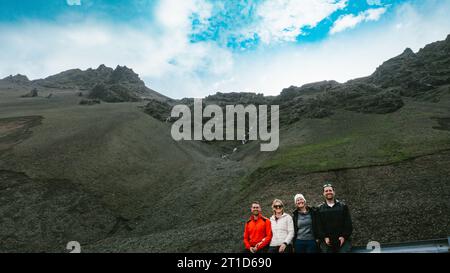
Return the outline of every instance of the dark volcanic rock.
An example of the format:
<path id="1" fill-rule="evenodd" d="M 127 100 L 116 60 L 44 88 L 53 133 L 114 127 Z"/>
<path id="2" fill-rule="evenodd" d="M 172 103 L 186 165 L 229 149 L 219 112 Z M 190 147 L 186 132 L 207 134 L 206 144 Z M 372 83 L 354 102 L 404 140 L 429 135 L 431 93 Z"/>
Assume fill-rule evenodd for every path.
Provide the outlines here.
<path id="1" fill-rule="evenodd" d="M 161 121 L 165 121 L 170 120 L 170 115 L 172 107 L 167 103 L 156 100 L 150 100 L 146 106 L 144 108 L 144 112 Z"/>
<path id="2" fill-rule="evenodd" d="M 439 101 L 441 91 L 440 86 L 450 84 L 450 38 L 427 45 L 416 54 L 409 48 L 405 49 L 403 53 L 383 63 L 371 76 L 355 80 L 342 84 L 327 81 L 305 85 L 299 88 L 292 86 L 284 90 L 274 101 L 281 105 L 280 109 L 284 115 L 284 124 L 294 122 L 303 117 L 326 117 L 335 109 L 345 109 L 358 112 L 383 114 L 393 112 L 401 108 L 404 104 L 401 97 L 412 97 L 416 99 L 434 102 Z M 310 100 L 298 99 L 306 95 L 312 97 Z"/>
<path id="3" fill-rule="evenodd" d="M 69 89 L 73 89 L 88 90 L 92 88 L 97 84 L 107 81 L 113 73 L 113 69 L 101 65 L 96 69 L 89 69 L 85 71 L 78 69 L 74 69 L 66 71 L 60 73 L 46 78 L 42 80 L 38 80 L 35 82 L 42 86 L 50 88 Z"/>
<path id="4" fill-rule="evenodd" d="M 139 77 L 132 69 L 128 68 L 125 66 L 117 66 L 110 76 L 109 79 L 108 83 L 114 84 L 121 83 L 127 83 L 144 85 L 144 83 Z"/>
<path id="5" fill-rule="evenodd" d="M 217 92 L 216 94 L 208 96 L 204 99 L 205 105 L 212 104 L 216 104 L 220 106 L 231 105 L 245 105 L 252 104 L 256 105 L 267 104 L 271 101 L 271 97 L 267 97 L 260 93 L 242 92 L 237 92 L 225 93 Z"/>
<path id="6" fill-rule="evenodd" d="M 402 95 L 414 97 L 421 93 L 433 89 L 438 86 L 450 83 L 450 42 L 448 38 L 446 40 L 433 43 L 426 46 L 416 54 L 411 49 L 407 48 L 402 54 L 387 61 L 377 68 L 374 74 L 369 77 L 368 81 L 384 88 L 393 87 L 400 87 L 403 91 Z"/>
<path id="7" fill-rule="evenodd" d="M 405 49 L 403 53 L 385 62 L 369 77 L 352 80 L 342 84 L 332 81 L 327 81 L 305 85 L 299 88 L 294 86 L 284 89 L 274 102 L 280 104 L 281 122 L 287 124 L 297 121 L 301 118 L 321 118 L 329 116 L 335 109 L 344 109 L 358 112 L 382 114 L 394 112 L 403 107 L 402 97 L 412 97 L 418 100 L 437 102 L 446 90 L 439 87 L 450 84 L 450 34 L 446 40 L 433 43 L 426 46 L 416 54 L 409 48 Z"/>
<path id="8" fill-rule="evenodd" d="M 91 105 L 100 104 L 101 102 L 100 100 L 96 99 L 91 100 L 89 99 L 84 99 L 80 101 L 79 104 L 82 105 L 86 105 L 90 106 Z"/>
<path id="9" fill-rule="evenodd" d="M 404 106 L 404 103 L 400 96 L 400 95 L 390 92 L 383 93 L 379 93 L 374 95 L 364 96 L 354 100 L 351 104 L 347 109 L 348 110 L 365 113 L 370 113 L 383 114 L 395 112 L 399 109 Z"/>
<path id="10" fill-rule="evenodd" d="M 144 82 L 140 79 L 138 74 L 134 73 L 132 69 L 130 69 L 125 66 L 117 66 L 115 70 L 104 65 L 100 65 L 97 69 L 88 69 L 84 71 L 79 69 L 73 69 L 39 80 L 34 81 L 34 83 L 45 88 L 64 89 L 79 90 L 83 91 L 86 90 L 94 93 L 91 98 L 98 98 L 110 102 L 138 101 L 145 98 L 149 98 L 166 101 L 170 99 L 146 87 Z M 96 94 L 99 91 L 96 86 L 104 86 L 106 91 L 102 92 L 101 97 Z"/>
<path id="11" fill-rule="evenodd" d="M 30 92 L 26 94 L 21 96 L 23 98 L 27 98 L 38 97 L 38 90 L 35 88 L 33 88 Z"/>
<path id="12" fill-rule="evenodd" d="M 336 85 L 334 84 L 330 85 L 329 88 L 322 91 L 316 91 L 317 93 L 313 98 L 303 99 L 301 95 L 293 98 L 281 96 L 274 100 L 280 103 L 281 119 L 281 123 L 288 124 L 295 122 L 302 118 L 325 118 L 333 115 L 334 111 L 340 109 L 344 109 L 357 112 L 368 113 L 382 114 L 394 112 L 401 108 L 404 104 L 400 95 L 394 92 L 389 92 L 375 85 L 359 81 L 351 81 L 347 83 Z"/>
<path id="13" fill-rule="evenodd" d="M 123 102 L 137 101 L 141 100 L 133 92 L 123 85 L 117 84 L 111 85 L 101 84 L 97 84 L 91 91 L 88 96 L 89 99 L 97 99 L 102 100 L 106 102 L 116 103 L 117 102 Z"/>
<path id="14" fill-rule="evenodd" d="M 450 131 L 450 117 L 444 117 L 446 118 L 438 117 L 433 117 L 432 120 L 436 120 L 438 122 L 438 126 L 433 126 L 433 129 L 440 130 Z"/>
<path id="15" fill-rule="evenodd" d="M 30 82 L 26 75 L 16 74 L 18 75 L 13 76 L 11 75 L 7 77 L 3 78 L 5 79 L 0 80 L 1 81 L 5 83 L 18 84 L 22 84 L 22 85 L 31 83 Z"/>
<path id="16" fill-rule="evenodd" d="M 288 88 L 283 89 L 279 97 L 280 100 L 285 100 L 292 99 L 300 95 L 302 95 L 324 91 L 326 91 L 336 87 L 340 85 L 338 82 L 334 81 L 323 81 L 319 82 L 307 84 L 306 84 L 300 87 L 292 86 Z"/>

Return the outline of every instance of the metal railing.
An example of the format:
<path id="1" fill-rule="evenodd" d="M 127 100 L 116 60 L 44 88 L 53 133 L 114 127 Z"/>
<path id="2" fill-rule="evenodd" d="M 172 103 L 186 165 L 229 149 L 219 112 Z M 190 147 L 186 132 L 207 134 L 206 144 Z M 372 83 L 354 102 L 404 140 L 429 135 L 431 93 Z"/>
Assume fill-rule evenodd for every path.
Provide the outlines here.
<path id="1" fill-rule="evenodd" d="M 447 239 L 442 239 L 426 240 L 420 241 L 411 242 L 388 244 L 380 244 L 377 242 L 371 242 L 365 247 L 354 247 L 351 252 L 358 253 L 446 253 L 450 252 L 450 235 Z"/>

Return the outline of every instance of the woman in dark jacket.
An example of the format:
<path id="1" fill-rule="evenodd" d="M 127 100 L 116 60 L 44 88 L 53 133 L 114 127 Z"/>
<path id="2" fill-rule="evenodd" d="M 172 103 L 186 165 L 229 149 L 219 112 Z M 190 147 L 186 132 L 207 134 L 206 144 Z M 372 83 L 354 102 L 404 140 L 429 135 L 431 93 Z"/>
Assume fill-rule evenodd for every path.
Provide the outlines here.
<path id="1" fill-rule="evenodd" d="M 297 194 L 294 199 L 295 199 L 296 208 L 293 212 L 294 232 L 294 247 L 296 253 L 314 253 L 318 252 L 316 240 L 316 231 L 315 210 L 306 205 L 306 201 L 305 197 L 301 194 Z"/>

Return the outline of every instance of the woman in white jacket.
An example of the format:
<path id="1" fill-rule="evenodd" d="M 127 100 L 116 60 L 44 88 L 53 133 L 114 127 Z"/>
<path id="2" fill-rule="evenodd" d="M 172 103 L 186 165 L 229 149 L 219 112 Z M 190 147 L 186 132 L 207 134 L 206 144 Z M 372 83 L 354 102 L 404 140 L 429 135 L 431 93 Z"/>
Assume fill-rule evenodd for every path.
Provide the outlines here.
<path id="1" fill-rule="evenodd" d="M 273 236 L 270 244 L 268 252 L 271 253 L 284 253 L 291 252 L 292 247 L 291 243 L 294 236 L 294 228 L 293 221 L 292 217 L 284 212 L 284 206 L 282 201 L 276 198 L 272 203 L 273 214 L 270 219 L 271 223 L 272 232 Z"/>

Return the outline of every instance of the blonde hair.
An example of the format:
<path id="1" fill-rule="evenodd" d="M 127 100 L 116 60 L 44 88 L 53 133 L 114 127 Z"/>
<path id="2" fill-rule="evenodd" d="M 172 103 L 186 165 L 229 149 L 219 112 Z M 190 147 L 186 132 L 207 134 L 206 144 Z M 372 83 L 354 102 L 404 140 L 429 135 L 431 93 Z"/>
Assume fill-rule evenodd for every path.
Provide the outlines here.
<path id="1" fill-rule="evenodd" d="M 273 214 L 275 214 L 275 210 L 274 207 L 275 203 L 279 203 L 282 207 L 282 211 L 284 212 L 284 206 L 283 202 L 279 199 L 274 199 L 272 203 L 272 208 Z"/>

